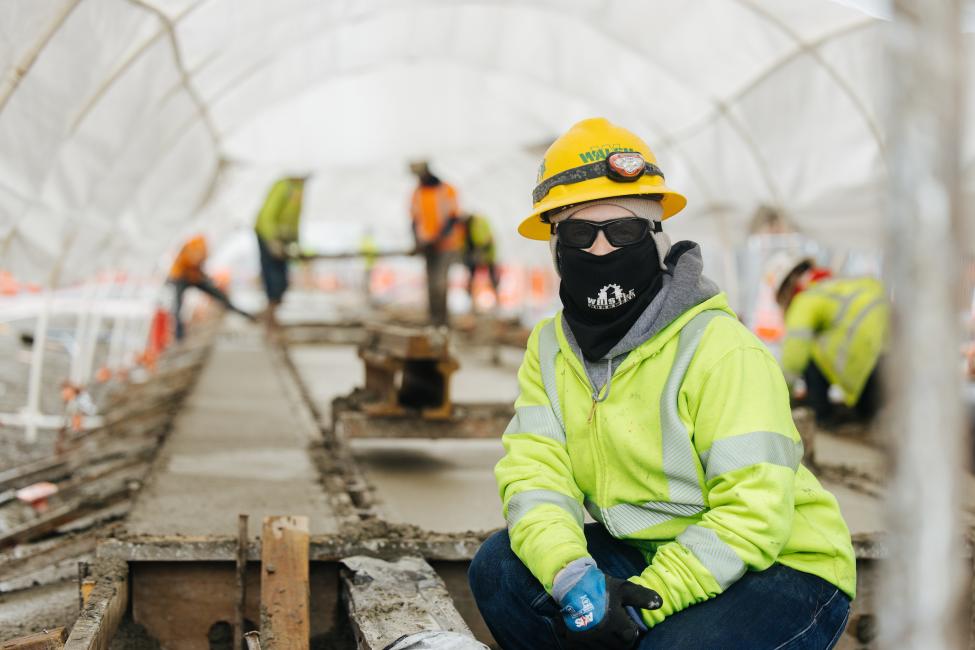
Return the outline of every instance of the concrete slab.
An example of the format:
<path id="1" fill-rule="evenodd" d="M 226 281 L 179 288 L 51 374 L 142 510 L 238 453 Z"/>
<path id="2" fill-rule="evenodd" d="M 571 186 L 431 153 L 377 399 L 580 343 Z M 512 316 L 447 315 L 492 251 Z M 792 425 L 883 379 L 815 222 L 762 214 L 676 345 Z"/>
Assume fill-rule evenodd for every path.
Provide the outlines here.
<path id="1" fill-rule="evenodd" d="M 382 514 L 386 520 L 396 523 L 410 523 L 430 531 L 443 532 L 491 530 L 505 525 L 492 468 L 504 453 L 499 434 L 496 440 L 386 440 L 364 439 L 351 441 L 353 452 L 368 481 L 375 487 Z"/>
<path id="2" fill-rule="evenodd" d="M 257 523 L 265 516 L 284 514 L 306 515 L 310 518 L 312 534 L 334 533 L 338 526 L 319 481 L 319 475 L 307 451 L 308 441 L 316 435 L 299 413 L 303 406 L 284 383 L 290 380 L 286 370 L 260 340 L 234 338 L 218 342 L 198 382 L 175 423 L 173 431 L 160 453 L 154 472 L 137 501 L 128 520 L 128 530 L 141 534 L 236 535 L 237 513 L 246 513 Z"/>
<path id="3" fill-rule="evenodd" d="M 364 364 L 358 357 L 356 345 L 342 345 L 302 344 L 289 346 L 289 354 L 298 372 L 311 400 L 318 411 L 324 424 L 331 426 L 331 403 L 334 398 L 351 393 L 356 388 L 365 385 Z"/>
<path id="4" fill-rule="evenodd" d="M 326 423 L 331 422 L 331 402 L 335 397 L 351 393 L 353 389 L 364 385 L 364 364 L 358 357 L 356 345 L 292 344 L 289 348 L 289 353 L 315 406 Z M 487 356 L 480 351 L 460 349 L 456 351 L 461 367 L 453 376 L 451 386 L 454 403 L 513 403 L 518 394 L 517 371 L 522 354 L 508 351 L 501 356 L 501 364 L 493 365 Z"/>
<path id="5" fill-rule="evenodd" d="M 494 365 L 482 354 L 472 351 L 459 350 L 460 369 L 454 374 L 451 386 L 454 403 L 513 403 L 519 394 L 517 372 L 522 355 L 502 354 L 500 364 Z"/>

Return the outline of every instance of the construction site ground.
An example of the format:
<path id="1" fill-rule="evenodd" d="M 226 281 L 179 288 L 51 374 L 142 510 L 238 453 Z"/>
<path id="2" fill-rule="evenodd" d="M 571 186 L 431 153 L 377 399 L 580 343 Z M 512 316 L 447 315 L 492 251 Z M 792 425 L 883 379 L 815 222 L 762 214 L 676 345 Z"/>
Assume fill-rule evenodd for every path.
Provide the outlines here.
<path id="1" fill-rule="evenodd" d="M 228 318 L 215 335 L 196 383 L 173 417 L 172 427 L 147 470 L 141 488 L 121 516 L 113 518 L 113 528 L 96 527 L 86 534 L 117 537 L 160 536 L 230 537 L 237 534 L 237 514 L 246 512 L 254 523 L 269 515 L 295 514 L 308 517 L 311 536 L 337 536 L 349 529 L 349 503 L 335 498 L 320 437 L 336 422 L 332 403 L 364 383 L 363 365 L 353 341 L 339 342 L 344 335 L 309 336 L 284 348 L 268 343 L 258 328 Z M 482 534 L 504 526 L 492 468 L 503 453 L 500 438 L 502 426 L 488 436 L 467 439 L 423 437 L 424 423 L 414 424 L 416 434 L 382 436 L 400 425 L 376 418 L 368 435 L 344 441 L 365 484 L 372 522 L 409 525 L 422 532 Z M 855 537 L 863 540 L 883 530 L 883 500 L 884 459 L 880 453 L 863 441 L 820 432 L 814 447 L 822 481 L 836 496 Z M 78 612 L 78 582 L 68 567 L 35 585 L 0 581 L 0 640 L 59 625 L 70 626 Z M 494 355 L 488 348 L 468 347 L 459 353 L 460 369 L 454 377 L 452 400 L 459 405 L 504 405 L 509 411 L 517 392 L 516 372 L 523 351 L 511 346 Z M 464 572 L 452 569 L 448 585 L 455 599 L 462 596 Z M 128 621 L 128 647 L 143 647 L 130 640 L 141 633 Z M 92 559 L 93 547 L 69 559 Z M 864 590 L 864 607 L 869 606 L 871 588 Z M 470 618 L 473 606 L 469 601 L 462 610 Z M 868 556 L 873 542 L 860 545 Z M 253 538 L 259 529 L 259 522 L 250 529 Z M 484 626 L 468 621 L 477 632 Z M 844 647 L 858 647 L 849 638 Z"/>

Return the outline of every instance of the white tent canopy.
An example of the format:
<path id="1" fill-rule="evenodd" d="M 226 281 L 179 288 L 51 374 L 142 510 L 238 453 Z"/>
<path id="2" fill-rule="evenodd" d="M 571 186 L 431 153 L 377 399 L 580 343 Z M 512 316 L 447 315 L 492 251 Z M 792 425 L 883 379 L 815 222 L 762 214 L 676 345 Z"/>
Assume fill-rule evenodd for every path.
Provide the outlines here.
<path id="1" fill-rule="evenodd" d="M 636 131 L 651 143 L 670 184 L 688 194 L 689 208 L 667 225 L 677 235 L 724 247 L 739 243 L 757 206 L 778 205 L 805 233 L 843 246 L 876 249 L 884 196 L 884 2 L 863 0 L 698 0 L 691 2 L 587 0 L 5 0 L 0 5 L 0 269 L 46 286 L 64 286 L 102 271 L 124 270 L 137 276 L 154 273 L 183 236 L 201 229 L 216 237 L 249 227 L 271 181 L 285 172 L 313 172 L 304 219 L 334 224 L 338 235 L 370 225 L 392 243 L 407 244 L 408 159 L 430 158 L 437 173 L 458 186 L 464 204 L 493 218 L 505 255 L 528 261 L 548 255 L 542 247 L 516 238 L 514 226 L 530 207 L 530 193 L 543 147 L 576 120 L 599 114 Z M 966 189 L 975 190 L 975 137 L 970 129 L 965 146 Z"/>

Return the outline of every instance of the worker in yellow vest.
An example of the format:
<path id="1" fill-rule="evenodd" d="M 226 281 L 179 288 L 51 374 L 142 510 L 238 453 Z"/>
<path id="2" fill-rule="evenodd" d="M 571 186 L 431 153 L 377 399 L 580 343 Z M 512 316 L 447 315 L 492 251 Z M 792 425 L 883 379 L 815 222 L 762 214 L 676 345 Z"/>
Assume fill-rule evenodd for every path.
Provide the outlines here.
<path id="1" fill-rule="evenodd" d="M 889 328 L 889 304 L 882 282 L 871 277 L 837 278 L 827 269 L 817 266 L 814 259 L 783 252 L 771 258 L 767 268 L 768 281 L 776 293 L 776 301 L 784 312 L 785 330 L 781 362 L 787 380 L 792 386 L 801 376 L 806 386 L 805 403 L 813 409 L 819 426 L 830 426 L 840 422 L 840 417 L 829 396 L 830 386 L 835 385 L 842 389 L 844 402 L 860 421 L 870 421 L 881 405 L 880 361 L 887 343 Z"/>
<path id="2" fill-rule="evenodd" d="M 411 162 L 411 170 L 417 178 L 418 183 L 412 195 L 410 212 L 416 252 L 424 257 L 426 265 L 429 313 L 430 319 L 435 325 L 445 325 L 448 321 L 447 298 L 449 269 L 452 264 L 459 261 L 463 240 L 463 229 L 459 225 L 459 208 L 456 189 L 432 173 L 427 161 Z"/>
<path id="3" fill-rule="evenodd" d="M 468 292 L 471 298 L 472 310 L 476 306 L 473 291 L 475 277 L 479 270 L 483 269 L 488 274 L 496 301 L 498 296 L 499 277 L 496 262 L 496 247 L 490 224 L 486 217 L 472 212 L 461 217 L 464 235 L 464 262 L 469 272 L 468 281 Z"/>
<path id="4" fill-rule="evenodd" d="M 258 214 L 255 225 L 260 257 L 261 276 L 267 299 L 267 307 L 265 313 L 266 324 L 271 331 L 277 327 L 276 313 L 289 284 L 288 271 L 289 261 L 302 257 L 299 245 L 300 218 L 302 211 L 304 188 L 307 177 L 288 177 L 279 180 L 272 186 Z"/>
<path id="5" fill-rule="evenodd" d="M 514 417 L 502 436 L 506 454 L 494 468 L 508 528 L 486 540 L 470 565 L 469 582 L 480 610 L 499 645 L 507 650 L 597 648 L 831 648 L 845 629 L 856 580 L 852 541 L 835 499 L 801 463 L 803 447 L 792 418 L 786 383 L 773 355 L 735 316 L 718 287 L 703 275 L 700 246 L 687 240 L 672 245 L 661 224 L 685 207 L 686 198 L 668 186 L 650 148 L 636 135 L 601 118 L 578 122 L 546 151 L 533 194 L 534 209 L 518 230 L 526 238 L 547 241 L 561 282 L 562 311 L 534 327 L 518 376 L 520 388 Z M 585 524 L 586 511 L 596 523 Z"/>
<path id="6" fill-rule="evenodd" d="M 359 253 L 364 265 L 363 288 L 363 294 L 366 300 L 367 305 L 373 306 L 372 287 L 372 276 L 377 260 L 379 252 L 378 244 L 371 228 L 366 228 L 359 242 Z"/>

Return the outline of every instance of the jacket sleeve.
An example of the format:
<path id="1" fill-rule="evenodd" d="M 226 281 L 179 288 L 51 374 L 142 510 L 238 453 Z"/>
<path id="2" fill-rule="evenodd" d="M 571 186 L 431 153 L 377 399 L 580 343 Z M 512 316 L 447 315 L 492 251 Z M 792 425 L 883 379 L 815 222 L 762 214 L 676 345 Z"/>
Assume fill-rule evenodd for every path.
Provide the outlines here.
<path id="1" fill-rule="evenodd" d="M 788 384 L 791 385 L 802 374 L 809 362 L 817 329 L 816 306 L 815 298 L 808 294 L 799 293 L 793 300 L 785 314 L 785 338 L 783 342 L 781 364 Z"/>
<path id="2" fill-rule="evenodd" d="M 773 564 L 792 532 L 795 475 L 802 454 L 800 439 L 791 418 L 787 388 L 777 364 L 768 351 L 757 346 L 733 348 L 703 374 L 698 389 L 682 387 L 687 419 L 694 423 L 693 443 L 701 461 L 707 492 L 707 509 L 698 523 L 689 526 L 674 541 L 660 546 L 647 569 L 633 580 L 660 593 L 664 603 L 662 609 L 643 612 L 649 626 L 660 622 L 667 616 L 722 593 L 748 570 L 763 571 Z"/>
<path id="3" fill-rule="evenodd" d="M 544 387 L 539 360 L 539 334 L 543 323 L 536 327 L 529 339 L 524 359 L 518 373 L 520 394 L 515 404 L 515 415 L 502 437 L 506 454 L 494 468 L 513 551 L 549 593 L 555 574 L 571 561 L 588 555 L 583 529 L 583 496 L 573 478 L 563 430 L 552 409 Z"/>

